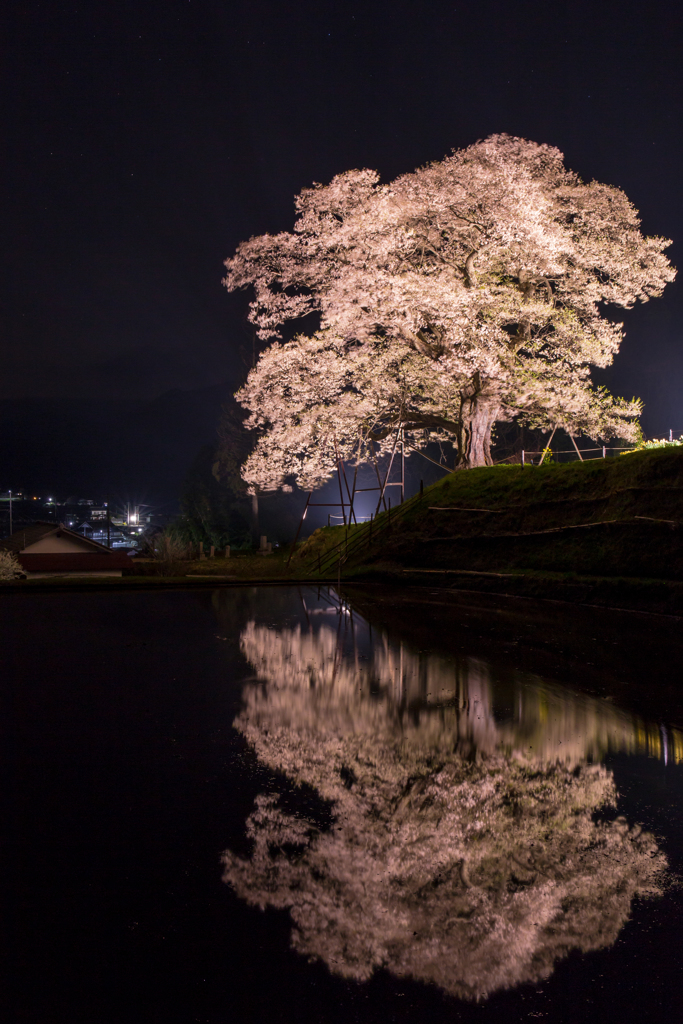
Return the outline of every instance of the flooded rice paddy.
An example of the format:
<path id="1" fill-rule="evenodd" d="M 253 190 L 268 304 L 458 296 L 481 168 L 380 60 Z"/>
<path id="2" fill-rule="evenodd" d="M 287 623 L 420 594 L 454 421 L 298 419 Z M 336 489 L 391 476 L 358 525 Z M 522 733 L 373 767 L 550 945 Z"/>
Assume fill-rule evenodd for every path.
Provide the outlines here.
<path id="1" fill-rule="evenodd" d="M 680 622 L 663 618 L 433 591 L 335 590 L 289 586 L 191 591 L 6 595 L 2 597 L 4 930 L 7 1020 L 17 1024 L 328 1021 L 604 1021 L 677 1019 L 683 990 L 683 703 Z"/>

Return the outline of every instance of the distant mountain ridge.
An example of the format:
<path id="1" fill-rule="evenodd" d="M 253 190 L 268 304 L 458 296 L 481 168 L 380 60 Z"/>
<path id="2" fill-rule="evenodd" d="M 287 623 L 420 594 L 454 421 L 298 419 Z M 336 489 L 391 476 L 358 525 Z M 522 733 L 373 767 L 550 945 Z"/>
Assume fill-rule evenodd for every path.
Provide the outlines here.
<path id="1" fill-rule="evenodd" d="M 61 498 L 71 495 L 103 501 L 109 495 L 113 500 L 158 503 L 176 502 L 187 471 L 203 445 L 217 444 L 217 429 L 222 406 L 235 388 L 225 383 L 195 390 L 173 389 L 152 400 L 104 400 L 34 399 L 0 400 L 0 491 L 8 488 Z"/>

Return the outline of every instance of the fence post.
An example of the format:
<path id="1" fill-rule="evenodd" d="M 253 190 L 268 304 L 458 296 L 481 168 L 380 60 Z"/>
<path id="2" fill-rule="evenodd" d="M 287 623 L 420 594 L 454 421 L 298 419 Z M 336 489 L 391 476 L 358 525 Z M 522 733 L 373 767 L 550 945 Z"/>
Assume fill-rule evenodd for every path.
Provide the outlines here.
<path id="1" fill-rule="evenodd" d="M 603 446 L 602 449 L 602 458 L 605 459 L 606 457 L 606 446 Z"/>
<path id="2" fill-rule="evenodd" d="M 672 428 L 670 428 L 669 435 L 669 441 L 672 442 L 673 440 L 673 435 Z"/>
<path id="3" fill-rule="evenodd" d="M 522 450 L 521 457 L 521 463 L 523 469 L 525 466 L 525 452 L 526 451 Z"/>

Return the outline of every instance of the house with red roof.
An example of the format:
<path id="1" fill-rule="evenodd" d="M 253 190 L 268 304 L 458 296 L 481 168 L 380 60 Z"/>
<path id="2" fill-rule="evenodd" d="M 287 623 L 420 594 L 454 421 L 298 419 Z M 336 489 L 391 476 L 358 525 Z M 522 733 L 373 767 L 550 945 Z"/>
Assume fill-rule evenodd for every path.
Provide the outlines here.
<path id="1" fill-rule="evenodd" d="M 28 578 L 74 576 L 121 576 L 123 569 L 130 567 L 131 561 L 124 549 L 111 549 L 60 524 L 36 522 L 16 530 L 9 538 L 0 542 L 0 549 L 14 552 Z"/>

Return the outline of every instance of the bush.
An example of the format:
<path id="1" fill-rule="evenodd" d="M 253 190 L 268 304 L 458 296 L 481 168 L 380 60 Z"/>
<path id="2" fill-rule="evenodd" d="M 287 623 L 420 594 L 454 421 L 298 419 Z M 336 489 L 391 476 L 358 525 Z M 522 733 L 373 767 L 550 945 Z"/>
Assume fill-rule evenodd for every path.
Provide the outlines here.
<path id="1" fill-rule="evenodd" d="M 0 581 L 10 581 L 21 577 L 25 575 L 17 558 L 12 552 L 0 550 Z"/>
<path id="2" fill-rule="evenodd" d="M 185 575 L 185 569 L 183 562 L 192 556 L 185 545 L 172 528 L 154 536 L 151 540 L 150 545 L 154 559 L 158 563 L 157 570 L 159 574 L 164 576 Z"/>
<path id="3" fill-rule="evenodd" d="M 652 450 L 657 449 L 683 447 L 683 435 L 678 439 L 673 440 L 661 439 L 655 439 L 647 440 L 643 439 L 633 448 L 621 454 L 629 454 L 636 451 Z"/>

